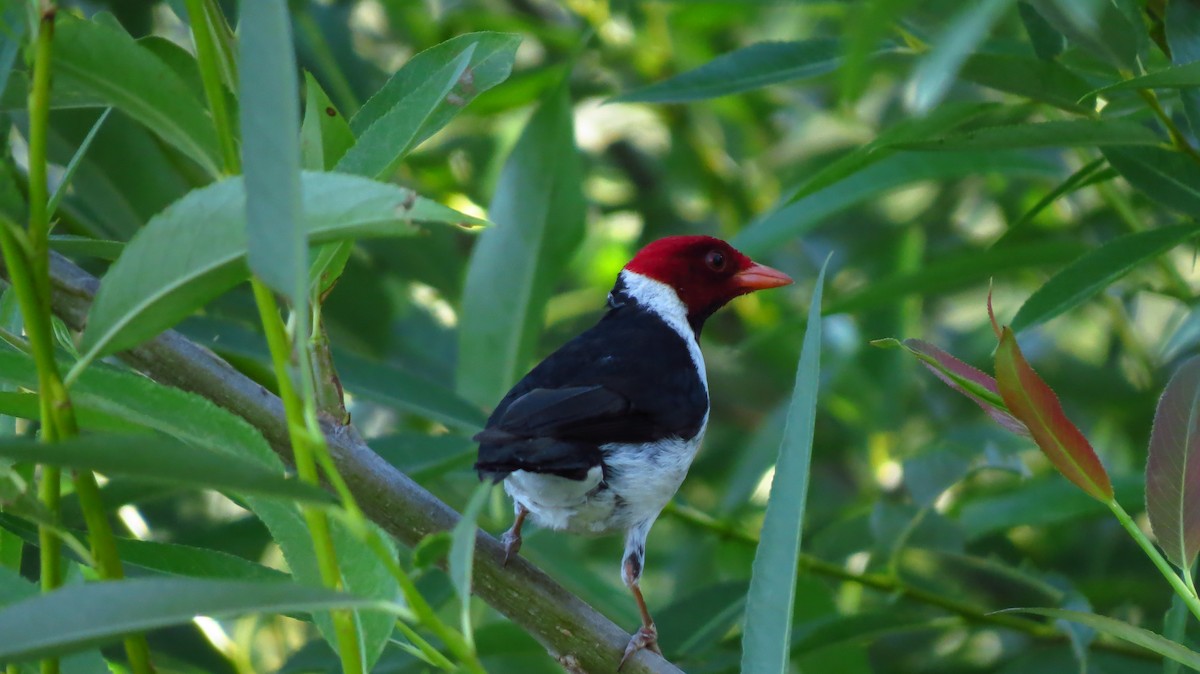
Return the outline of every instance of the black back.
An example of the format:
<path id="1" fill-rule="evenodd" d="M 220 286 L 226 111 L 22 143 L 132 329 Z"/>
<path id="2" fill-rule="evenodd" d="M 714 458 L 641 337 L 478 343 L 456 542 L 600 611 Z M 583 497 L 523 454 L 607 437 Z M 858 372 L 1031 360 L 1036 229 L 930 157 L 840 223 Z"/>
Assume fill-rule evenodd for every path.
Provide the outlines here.
<path id="1" fill-rule="evenodd" d="M 605 464 L 601 446 L 608 443 L 644 443 L 668 437 L 692 438 L 699 432 L 708 409 L 708 395 L 683 338 L 656 315 L 623 294 L 620 283 L 610 298 L 610 310 L 596 325 L 568 342 L 533 369 L 503 398 L 476 439 L 481 443 L 476 468 L 482 477 L 499 480 L 516 470 L 555 474 L 573 479 L 583 479 L 591 467 Z"/>

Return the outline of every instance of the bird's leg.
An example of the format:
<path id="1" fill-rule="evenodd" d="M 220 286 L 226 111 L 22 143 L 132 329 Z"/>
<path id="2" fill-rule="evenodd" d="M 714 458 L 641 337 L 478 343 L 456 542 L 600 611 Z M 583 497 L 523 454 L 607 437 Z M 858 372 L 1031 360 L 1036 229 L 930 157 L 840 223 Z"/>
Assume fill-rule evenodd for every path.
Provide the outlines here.
<path id="1" fill-rule="evenodd" d="M 526 517 L 529 511 L 518 502 L 515 506 L 516 517 L 512 527 L 502 535 L 501 541 L 505 549 L 505 557 L 502 565 L 506 566 L 511 557 L 515 556 L 519 551 L 522 543 L 521 528 Z"/>
<path id="2" fill-rule="evenodd" d="M 643 567 L 646 535 L 648 534 L 649 525 L 636 527 L 628 534 L 622 568 L 622 579 L 630 589 L 638 606 L 642 621 L 642 625 L 629 641 L 618 666 L 619 671 L 638 650 L 647 649 L 662 655 L 657 642 L 657 631 L 640 589 L 639 582 Z"/>

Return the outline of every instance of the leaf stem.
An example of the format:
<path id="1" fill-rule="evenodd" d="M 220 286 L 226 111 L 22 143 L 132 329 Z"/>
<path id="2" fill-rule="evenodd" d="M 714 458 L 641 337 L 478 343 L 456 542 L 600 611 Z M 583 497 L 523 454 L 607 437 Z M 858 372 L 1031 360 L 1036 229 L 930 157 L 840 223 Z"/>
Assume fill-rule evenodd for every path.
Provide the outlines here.
<path id="1" fill-rule="evenodd" d="M 47 182 L 47 145 L 51 65 L 56 7 L 48 2 L 41 10 L 34 52 L 32 87 L 29 98 L 29 226 L 26 234 L 9 220 L 0 221 L 0 246 L 16 292 L 38 375 L 39 401 L 43 442 L 52 442 L 77 435 L 78 431 L 71 401 L 55 360 L 51 313 L 49 262 L 49 194 Z M 86 520 L 94 559 L 101 577 L 107 581 L 123 576 L 113 537 L 94 474 L 85 470 L 75 474 L 76 491 Z M 43 467 L 39 496 L 49 512 L 51 526 L 39 525 L 40 559 L 43 591 L 49 591 L 61 585 L 61 541 L 54 532 L 61 512 L 61 470 L 56 467 Z M 125 648 L 133 673 L 144 674 L 153 673 L 148 646 L 142 634 L 125 638 Z M 41 664 L 43 673 L 60 671 L 57 660 L 46 660 Z"/>
<path id="2" fill-rule="evenodd" d="M 306 426 L 303 403 L 293 385 L 289 365 L 291 346 L 274 296 L 269 288 L 259 279 L 253 277 L 251 284 L 266 336 L 281 399 L 283 403 L 298 476 L 302 481 L 312 484 L 320 484 L 313 450 L 312 436 Z M 342 590 L 344 585 L 327 516 L 322 510 L 306 504 L 301 507 L 312 538 L 320 575 L 324 584 L 331 589 Z M 343 671 L 347 674 L 357 674 L 365 671 L 360 641 L 354 611 L 338 610 L 331 612 Z"/>
<path id="3" fill-rule="evenodd" d="M 1200 620 L 1200 601 L 1191 583 L 1185 582 L 1115 499 L 1111 499 L 1105 503 L 1113 513 L 1121 524 L 1147 555 L 1196 618 Z"/>

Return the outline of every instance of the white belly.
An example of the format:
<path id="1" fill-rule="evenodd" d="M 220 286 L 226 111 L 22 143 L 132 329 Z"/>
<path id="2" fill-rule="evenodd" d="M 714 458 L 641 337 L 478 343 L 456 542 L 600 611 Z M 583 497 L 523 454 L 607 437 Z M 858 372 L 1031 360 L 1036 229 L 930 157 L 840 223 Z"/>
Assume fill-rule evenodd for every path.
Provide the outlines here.
<path id="1" fill-rule="evenodd" d="M 505 489 L 517 503 L 525 507 L 538 525 L 548 528 L 586 534 L 599 534 L 630 529 L 638 525 L 651 523 L 675 494 L 685 477 L 698 449 L 704 430 L 704 425 L 692 440 L 670 438 L 661 440 L 649 447 L 613 444 L 602 446 L 608 467 L 608 477 L 605 481 L 600 467 L 594 467 L 583 481 L 573 480 L 557 476 L 520 471 L 513 472 L 504 481 Z"/>

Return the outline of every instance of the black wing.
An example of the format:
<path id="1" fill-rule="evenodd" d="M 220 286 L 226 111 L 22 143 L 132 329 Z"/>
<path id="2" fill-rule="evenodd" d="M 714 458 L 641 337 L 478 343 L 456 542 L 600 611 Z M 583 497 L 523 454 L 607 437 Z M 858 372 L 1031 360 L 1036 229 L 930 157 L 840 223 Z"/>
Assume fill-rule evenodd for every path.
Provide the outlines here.
<path id="1" fill-rule="evenodd" d="M 497 480 L 516 470 L 555 474 L 573 479 L 583 479 L 591 468 L 603 464 L 602 444 L 647 442 L 669 436 L 692 437 L 698 432 L 709 402 L 684 340 L 657 317 L 634 307 L 611 311 L 599 324 L 565 345 L 535 368 L 501 401 L 484 430 L 474 438 L 481 443 L 476 468 L 481 476 Z"/>

